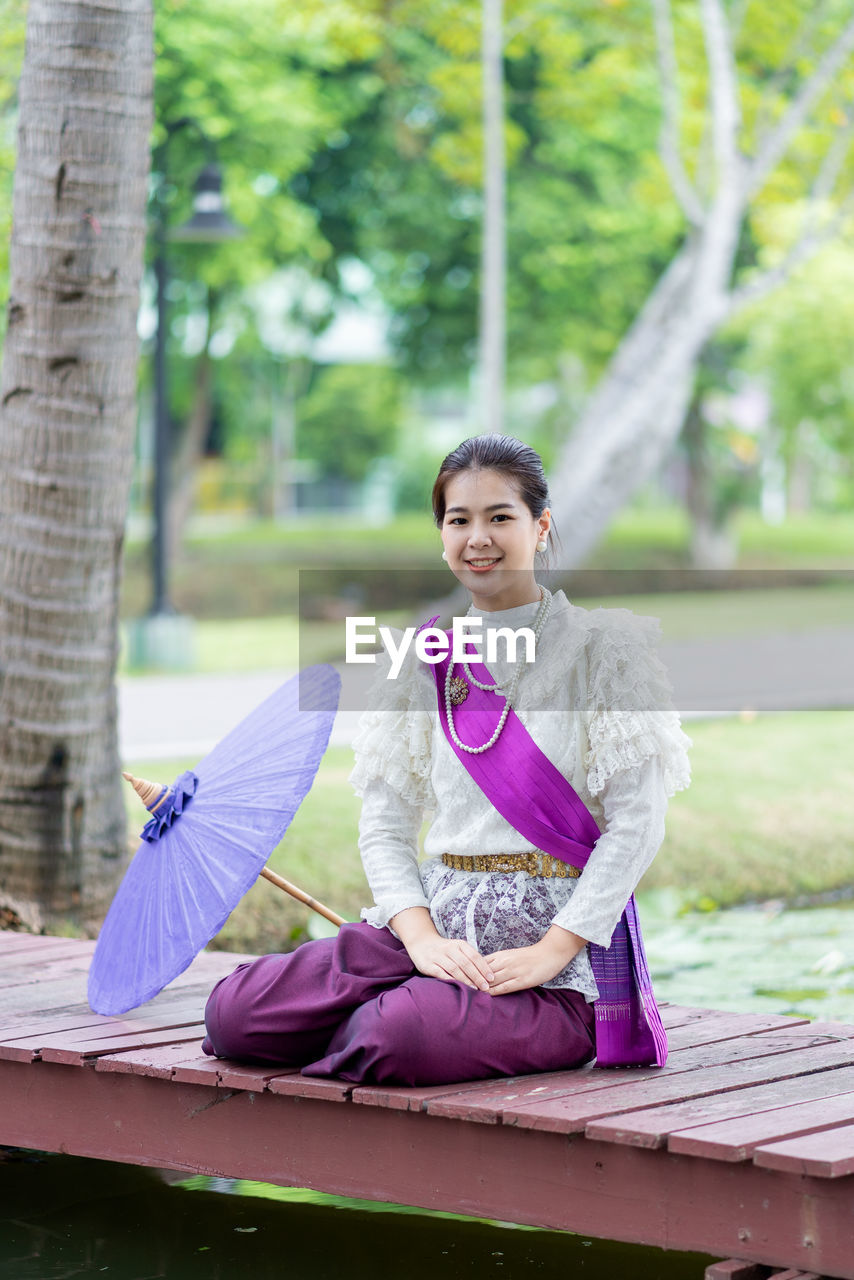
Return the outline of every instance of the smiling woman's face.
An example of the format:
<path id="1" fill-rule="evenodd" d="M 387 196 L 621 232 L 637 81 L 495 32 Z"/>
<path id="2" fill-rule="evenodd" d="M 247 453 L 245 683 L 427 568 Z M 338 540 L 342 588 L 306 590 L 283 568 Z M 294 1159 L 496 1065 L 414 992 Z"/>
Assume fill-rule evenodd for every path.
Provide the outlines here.
<path id="1" fill-rule="evenodd" d="M 441 535 L 449 566 L 456 577 L 471 592 L 474 606 L 485 611 L 507 609 L 539 600 L 539 591 L 532 572 L 537 540 L 546 537 L 551 519 L 548 509 L 536 520 L 522 498 L 517 486 L 502 473 L 491 469 L 471 469 L 455 474 L 445 485 L 445 511 Z"/>

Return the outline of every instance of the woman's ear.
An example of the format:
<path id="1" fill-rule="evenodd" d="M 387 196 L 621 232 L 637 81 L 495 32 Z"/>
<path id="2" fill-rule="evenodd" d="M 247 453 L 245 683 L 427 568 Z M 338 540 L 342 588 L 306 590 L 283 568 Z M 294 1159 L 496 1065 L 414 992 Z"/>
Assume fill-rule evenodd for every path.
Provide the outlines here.
<path id="1" fill-rule="evenodd" d="M 549 508 L 545 508 L 538 521 L 538 527 L 541 538 L 546 539 L 550 530 L 551 522 L 551 513 Z"/>

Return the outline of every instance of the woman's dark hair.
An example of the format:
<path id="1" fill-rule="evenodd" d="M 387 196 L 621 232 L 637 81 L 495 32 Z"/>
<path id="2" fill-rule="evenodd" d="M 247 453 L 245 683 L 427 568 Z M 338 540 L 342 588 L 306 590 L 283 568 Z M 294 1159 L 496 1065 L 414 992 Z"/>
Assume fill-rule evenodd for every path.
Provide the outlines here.
<path id="1" fill-rule="evenodd" d="M 541 458 L 534 449 L 514 437 L 497 433 L 491 433 L 472 437 L 465 440 L 446 456 L 442 463 L 432 491 L 432 507 L 436 525 L 441 528 L 445 515 L 445 491 L 447 483 L 455 475 L 463 471 L 487 469 L 497 471 L 515 484 L 534 519 L 538 519 L 549 504 L 549 493 Z"/>

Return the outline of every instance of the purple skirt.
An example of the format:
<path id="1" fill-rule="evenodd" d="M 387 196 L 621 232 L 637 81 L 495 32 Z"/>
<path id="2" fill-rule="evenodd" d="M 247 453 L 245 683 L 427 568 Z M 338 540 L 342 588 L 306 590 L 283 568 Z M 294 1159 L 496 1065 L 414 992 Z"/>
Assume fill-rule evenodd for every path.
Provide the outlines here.
<path id="1" fill-rule="evenodd" d="M 437 1084 L 578 1067 L 594 1058 L 594 1009 L 578 991 L 537 987 L 495 997 L 459 982 L 427 977 L 416 971 L 403 944 L 389 930 L 358 923 L 343 925 L 336 937 L 304 943 L 291 953 L 270 955 L 242 964 L 215 986 L 207 1003 L 204 1053 L 259 1063 L 276 1063 L 301 1069 L 303 1075 L 342 1078 L 350 1082 L 413 1085 Z"/>

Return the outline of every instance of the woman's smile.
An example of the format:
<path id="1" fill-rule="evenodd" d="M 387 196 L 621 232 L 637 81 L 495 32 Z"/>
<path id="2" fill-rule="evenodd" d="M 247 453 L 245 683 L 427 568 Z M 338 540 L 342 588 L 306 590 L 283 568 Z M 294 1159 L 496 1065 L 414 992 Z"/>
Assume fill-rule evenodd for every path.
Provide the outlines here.
<path id="1" fill-rule="evenodd" d="M 441 530 L 446 559 L 451 570 L 471 593 L 475 608 L 488 612 L 510 608 L 538 601 L 540 592 L 534 578 L 533 563 L 538 540 L 548 534 L 549 512 L 535 520 L 526 504 L 517 485 L 495 470 L 485 468 L 463 471 L 448 480 L 445 491 L 446 505 Z"/>
<path id="2" fill-rule="evenodd" d="M 470 568 L 476 571 L 484 571 L 490 569 L 500 562 L 500 557 L 471 559 L 464 561 Z"/>

